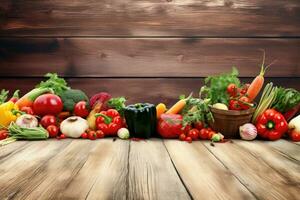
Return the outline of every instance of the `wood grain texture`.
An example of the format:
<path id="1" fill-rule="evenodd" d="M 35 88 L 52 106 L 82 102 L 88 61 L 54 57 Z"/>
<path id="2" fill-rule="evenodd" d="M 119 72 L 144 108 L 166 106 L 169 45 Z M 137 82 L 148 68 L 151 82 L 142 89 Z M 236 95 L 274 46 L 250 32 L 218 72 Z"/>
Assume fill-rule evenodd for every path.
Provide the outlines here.
<path id="1" fill-rule="evenodd" d="M 191 144 L 184 142 L 176 140 L 165 140 L 164 142 L 172 160 L 184 183 L 190 192 L 192 196 L 196 199 L 202 199 L 205 195 L 205 199 L 255 199 L 255 197 L 248 191 L 246 187 L 242 185 L 236 177 L 220 162 L 199 142 L 194 142 Z"/>
<path id="2" fill-rule="evenodd" d="M 29 145 L 24 148 L 19 149 L 17 153 L 11 155 L 4 160 L 1 160 L 0 165 L 0 199 L 25 199 L 29 193 L 33 191 L 41 182 L 45 176 L 36 176 L 42 174 L 42 171 L 47 169 L 47 163 L 61 151 L 72 141 L 68 140 L 63 142 L 43 141 L 31 141 Z M 17 148 L 18 143 L 25 144 L 18 141 L 10 147 L 10 145 L 2 147 L 0 147 L 1 151 L 6 151 L 6 149 Z M 54 172 L 59 173 L 59 170 Z M 53 177 L 53 175 L 47 174 Z"/>
<path id="3" fill-rule="evenodd" d="M 211 146 L 208 142 L 203 144 L 238 178 L 243 185 L 246 185 L 249 190 L 255 195 L 257 199 L 281 200 L 292 199 L 296 200 L 299 196 L 299 185 L 281 174 L 275 169 L 265 162 L 258 156 L 247 150 L 239 146 L 234 142 L 232 143 L 218 144 Z M 295 171 L 299 176 L 299 171 Z"/>
<path id="4" fill-rule="evenodd" d="M 272 147 L 282 154 L 295 160 L 300 161 L 300 149 L 299 144 L 297 147 L 296 145 L 298 144 L 289 141 L 283 140 L 276 140 L 278 141 L 271 142 L 267 142 L 266 144 Z"/>
<path id="5" fill-rule="evenodd" d="M 300 161 L 293 158 L 293 155 L 291 155 L 283 153 L 279 153 L 276 149 L 271 147 L 272 146 L 265 144 L 271 142 L 257 141 L 249 141 L 249 142 L 237 140 L 234 142 L 246 149 L 252 154 L 260 160 L 268 165 L 275 170 L 284 177 L 289 184 L 299 186 L 300 188 Z M 295 146 L 291 144 L 292 145 L 284 145 L 291 147 L 292 152 L 295 154 L 300 151 L 300 147 L 295 147 Z M 283 145 L 285 140 L 279 140 L 278 142 L 282 143 Z"/>
<path id="6" fill-rule="evenodd" d="M 66 79 L 71 87 L 83 90 L 85 92 L 90 96 L 98 92 L 105 91 L 110 93 L 114 96 L 124 96 L 128 99 L 128 103 L 145 102 L 156 103 L 163 102 L 170 106 L 178 100 L 179 95 L 183 94 L 187 95 L 193 92 L 196 96 L 204 82 L 203 78 L 131 78 L 69 78 L 71 79 Z M 17 89 L 21 89 L 21 94 L 24 94 L 30 90 L 43 79 L 37 78 L 32 79 L 32 78 L 25 79 L 19 78 L 13 79 L 2 78 L 0 81 L 0 88 L 8 89 L 12 92 Z M 273 81 L 275 85 L 279 85 L 285 87 L 291 87 L 300 90 L 300 78 L 268 78 L 265 82 Z M 250 82 L 252 78 L 243 78 L 242 82 Z"/>
<path id="7" fill-rule="evenodd" d="M 87 199 L 91 200 L 98 199 L 126 199 L 126 194 L 129 189 L 127 184 L 128 172 L 128 167 L 129 141 L 122 141 L 118 140 L 114 142 L 109 138 L 96 141 L 84 147 L 91 150 L 87 153 L 88 158 L 78 173 L 73 178 L 69 185 L 64 186 L 65 191 L 56 196 L 55 199 Z"/>
<path id="8" fill-rule="evenodd" d="M 271 146 L 266 142 L 257 141 L 249 142 L 235 140 L 231 143 L 217 144 L 213 147 L 209 145 L 209 141 L 200 141 L 190 144 L 176 140 L 165 140 L 153 139 L 136 142 L 108 138 L 94 141 L 78 139 L 74 140 L 69 139 L 63 140 L 32 141 L 28 142 L 18 141 L 9 145 L 0 147 L 0 199 L 81 199 L 159 199 L 227 199 L 297 199 L 299 183 L 299 161 L 287 156 Z M 299 146 L 288 141 L 284 146 L 289 146 L 290 152 L 299 150 Z"/>
<path id="9" fill-rule="evenodd" d="M 281 0 L 268 1 L 254 0 L 250 2 L 245 0 L 210 0 L 200 1 L 192 0 L 188 1 L 174 0 L 159 1 L 157 0 L 152 1 L 148 0 L 137 1 L 131 0 L 122 1 L 116 0 L 111 1 L 107 0 L 103 1 L 87 0 L 65 0 L 67 1 L 54 0 L 50 1 L 46 0 L 35 1 L 35 0 L 18 1 L 10 0 L 2 0 L 0 7 L 1 18 L 0 25 L 0 35 L 9 36 L 51 36 L 55 35 L 68 36 L 82 36 L 80 35 L 93 36 L 97 35 L 106 36 L 198 36 L 299 36 L 300 30 L 300 3 L 296 0 L 285 1 Z"/>
<path id="10" fill-rule="evenodd" d="M 202 77 L 231 71 L 232 66 L 237 66 L 242 77 L 251 77 L 255 76 L 259 73 L 262 60 L 262 52 L 258 49 L 265 49 L 267 53 L 267 64 L 276 59 L 278 60 L 266 73 L 266 77 L 300 77 L 300 39 L 230 39 L 194 38 L 186 39 L 182 38 L 136 39 L 112 38 L 114 39 L 102 38 L 42 38 L 38 39 L 2 38 L 0 41 L 0 77 L 11 76 L 39 77 L 48 72 L 56 72 L 66 77 Z"/>
<path id="11" fill-rule="evenodd" d="M 128 199 L 135 200 L 146 199 L 150 200 L 153 199 L 176 200 L 174 199 L 180 200 L 191 199 L 188 193 L 182 184 L 180 178 L 179 178 L 168 154 L 163 144 L 162 140 L 158 139 L 151 139 L 151 140 L 135 142 L 133 140 L 131 143 L 129 159 L 129 175 L 128 173 L 129 181 L 129 188 Z"/>

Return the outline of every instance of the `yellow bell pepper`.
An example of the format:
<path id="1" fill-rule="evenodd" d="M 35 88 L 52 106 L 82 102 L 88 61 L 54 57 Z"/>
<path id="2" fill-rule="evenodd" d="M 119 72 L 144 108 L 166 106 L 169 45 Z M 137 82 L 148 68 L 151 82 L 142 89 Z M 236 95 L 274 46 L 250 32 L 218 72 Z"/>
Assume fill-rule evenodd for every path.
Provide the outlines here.
<path id="1" fill-rule="evenodd" d="M 0 105 L 0 128 L 3 127 L 8 127 L 11 122 L 16 121 L 17 117 L 18 106 L 13 103 L 14 102 L 9 101 Z"/>

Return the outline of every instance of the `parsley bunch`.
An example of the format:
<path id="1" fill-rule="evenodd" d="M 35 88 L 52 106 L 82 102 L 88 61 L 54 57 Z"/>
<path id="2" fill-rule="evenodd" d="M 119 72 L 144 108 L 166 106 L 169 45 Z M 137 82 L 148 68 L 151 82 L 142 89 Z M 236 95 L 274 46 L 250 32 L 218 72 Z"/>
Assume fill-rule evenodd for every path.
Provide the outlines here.
<path id="1" fill-rule="evenodd" d="M 200 95 L 204 93 L 206 95 L 205 98 L 208 98 L 212 104 L 218 103 L 222 103 L 228 105 L 229 103 L 230 96 L 227 92 L 227 88 L 230 83 L 234 84 L 238 87 L 240 87 L 240 81 L 238 77 L 238 71 L 234 66 L 231 73 L 223 74 L 215 76 L 210 76 L 205 79 L 205 86 L 201 88 Z"/>

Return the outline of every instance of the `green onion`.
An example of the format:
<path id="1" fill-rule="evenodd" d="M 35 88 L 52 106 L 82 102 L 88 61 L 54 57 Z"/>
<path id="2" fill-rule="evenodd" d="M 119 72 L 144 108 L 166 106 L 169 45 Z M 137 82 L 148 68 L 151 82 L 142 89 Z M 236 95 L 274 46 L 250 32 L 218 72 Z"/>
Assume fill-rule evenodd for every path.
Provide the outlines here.
<path id="1" fill-rule="evenodd" d="M 10 137 L 0 142 L 0 146 L 2 146 L 10 143 L 20 139 L 23 140 L 38 140 L 47 139 L 49 135 L 48 134 L 47 130 L 40 126 L 41 127 L 27 128 L 22 128 L 15 124 L 17 123 L 13 122 L 12 122 L 8 128 L 9 134 Z"/>
<path id="2" fill-rule="evenodd" d="M 257 119 L 263 112 L 269 108 L 270 108 L 276 97 L 276 96 L 278 89 L 277 87 L 273 87 L 273 83 L 271 82 L 272 83 L 268 83 L 265 87 L 262 95 L 256 110 L 254 114 L 252 119 L 252 123 L 255 124 Z"/>

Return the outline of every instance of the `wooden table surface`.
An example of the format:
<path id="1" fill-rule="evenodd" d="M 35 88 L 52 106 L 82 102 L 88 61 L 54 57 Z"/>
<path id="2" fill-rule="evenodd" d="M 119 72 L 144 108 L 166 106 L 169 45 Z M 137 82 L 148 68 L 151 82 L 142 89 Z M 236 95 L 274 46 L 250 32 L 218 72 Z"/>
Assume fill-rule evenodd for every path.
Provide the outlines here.
<path id="1" fill-rule="evenodd" d="M 249 142 L 237 140 L 212 146 L 208 141 L 198 141 L 191 144 L 175 140 L 167 140 L 153 139 L 145 141 L 125 141 L 108 138 L 94 141 L 86 140 L 53 140 L 29 142 L 25 141 L 19 141 L 6 146 L 0 147 L 0 199 L 120 199 L 205 199 L 231 199 L 235 200 L 244 199 L 285 199 L 289 200 L 300 199 L 300 144 L 282 140 L 274 142 L 255 141 Z"/>

